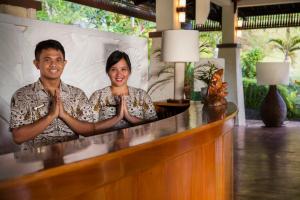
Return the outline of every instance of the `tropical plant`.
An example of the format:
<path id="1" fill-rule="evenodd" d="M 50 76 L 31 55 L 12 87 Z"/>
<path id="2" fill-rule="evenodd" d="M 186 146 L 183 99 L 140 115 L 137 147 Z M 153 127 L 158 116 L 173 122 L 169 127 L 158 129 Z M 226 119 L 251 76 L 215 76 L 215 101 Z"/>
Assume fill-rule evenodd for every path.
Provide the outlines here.
<path id="1" fill-rule="evenodd" d="M 203 81 L 208 87 L 210 84 L 210 82 L 214 73 L 218 70 L 217 66 L 215 64 L 208 61 L 207 63 L 196 66 L 194 70 L 194 78 L 198 80 Z"/>
<path id="2" fill-rule="evenodd" d="M 268 87 L 263 85 L 257 85 L 256 80 L 256 79 L 243 78 L 243 85 L 244 97 L 245 107 L 249 109 L 253 109 L 259 111 L 261 104 L 266 95 L 268 91 Z"/>
<path id="3" fill-rule="evenodd" d="M 164 67 L 157 73 L 157 80 L 148 87 L 147 93 L 151 94 L 156 90 L 164 85 L 165 85 L 169 83 L 174 80 L 174 72 L 175 66 L 173 64 L 169 63 L 165 63 Z M 150 76 L 149 79 L 150 79 L 154 76 Z M 164 77 L 161 79 L 160 79 L 163 75 Z"/>
<path id="4" fill-rule="evenodd" d="M 209 58 L 214 57 L 215 59 L 218 55 L 218 51 L 217 44 L 220 44 L 222 39 L 222 34 L 223 33 L 214 31 L 215 32 L 201 32 L 199 33 L 200 41 L 202 41 L 203 44 L 207 44 L 207 50 L 210 50 L 208 51 L 204 51 L 201 53 L 200 51 L 200 55 L 204 58 Z"/>
<path id="5" fill-rule="evenodd" d="M 206 97 L 208 93 L 209 86 L 211 85 L 212 78 L 214 74 L 218 69 L 218 68 L 215 64 L 208 61 L 207 63 L 201 64 L 195 67 L 194 72 L 194 78 L 198 80 L 203 81 L 206 85 L 207 87 L 202 88 L 201 91 L 201 99 L 206 98 Z"/>
<path id="6" fill-rule="evenodd" d="M 62 0 L 41 0 L 42 4 L 42 10 L 37 12 L 37 19 L 56 23 L 69 24 L 73 24 L 78 25 L 85 28 L 90 28 L 97 29 L 101 31 L 117 32 L 118 33 L 128 35 L 133 35 L 145 38 L 148 40 L 148 51 L 149 53 L 152 45 L 152 41 L 148 38 L 148 33 L 155 30 L 156 24 L 152 22 L 140 19 L 119 14 L 86 6 Z"/>
<path id="7" fill-rule="evenodd" d="M 256 63 L 264 58 L 265 56 L 261 48 L 254 48 L 247 52 L 241 54 L 241 61 L 242 71 L 243 77 L 248 78 L 255 78 L 256 76 Z"/>
<path id="8" fill-rule="evenodd" d="M 295 59 L 296 55 L 295 52 L 299 50 L 300 50 L 300 36 L 295 36 L 291 37 L 290 34 L 290 30 L 288 27 L 286 31 L 286 35 L 285 39 L 278 38 L 272 39 L 269 40 L 269 43 L 273 44 L 273 47 L 277 49 L 283 53 L 284 55 L 284 61 L 289 61 L 289 58 L 293 64 L 294 62 L 295 64 Z"/>
<path id="9" fill-rule="evenodd" d="M 157 80 L 149 86 L 147 91 L 150 95 L 151 94 L 157 89 L 169 83 L 174 80 L 174 76 L 175 66 L 173 63 L 161 62 L 160 61 L 160 66 L 158 67 L 163 68 L 156 74 Z M 191 62 L 186 64 L 185 73 L 185 86 L 189 85 L 189 87 L 192 87 L 194 70 L 194 66 Z M 205 41 L 199 44 L 199 54 L 205 53 L 208 54 L 212 52 L 212 48 L 208 42 L 206 41 Z M 154 58 L 155 57 L 158 61 L 161 57 L 161 50 L 160 48 L 153 51 Z M 150 79 L 154 76 L 149 76 L 149 80 Z"/>

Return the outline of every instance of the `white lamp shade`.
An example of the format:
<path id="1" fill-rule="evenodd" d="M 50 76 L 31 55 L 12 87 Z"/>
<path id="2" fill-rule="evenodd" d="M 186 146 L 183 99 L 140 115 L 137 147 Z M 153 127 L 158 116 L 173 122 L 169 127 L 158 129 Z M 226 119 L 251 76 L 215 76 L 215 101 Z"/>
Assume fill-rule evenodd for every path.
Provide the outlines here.
<path id="1" fill-rule="evenodd" d="M 195 62 L 199 61 L 199 32 L 194 30 L 168 30 L 163 32 L 162 49 L 162 60 L 166 62 Z"/>
<path id="2" fill-rule="evenodd" d="M 290 64 L 287 62 L 258 62 L 256 66 L 256 75 L 257 83 L 260 85 L 266 85 L 289 84 L 289 69 Z"/>
<path id="3" fill-rule="evenodd" d="M 196 0 L 196 4 L 195 9 L 196 13 L 195 20 L 197 25 L 201 25 L 204 24 L 207 19 L 208 16 L 210 11 L 210 0 Z"/>

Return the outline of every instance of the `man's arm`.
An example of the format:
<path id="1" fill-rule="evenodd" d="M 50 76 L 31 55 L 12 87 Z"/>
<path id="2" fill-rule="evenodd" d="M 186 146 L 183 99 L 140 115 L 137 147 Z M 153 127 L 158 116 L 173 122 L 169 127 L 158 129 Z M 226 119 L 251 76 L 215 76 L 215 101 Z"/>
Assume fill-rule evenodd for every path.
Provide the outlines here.
<path id="1" fill-rule="evenodd" d="M 96 132 L 101 132 L 106 130 L 112 127 L 122 119 L 123 118 L 117 115 L 109 119 L 108 119 L 94 123 L 87 122 L 78 120 L 74 118 L 68 114 L 64 111 L 64 114 L 61 114 L 60 117 L 73 131 L 79 134 L 84 136 L 88 136 L 92 135 Z"/>
<path id="2" fill-rule="evenodd" d="M 43 132 L 50 124 L 55 118 L 55 116 L 49 114 L 35 122 L 31 124 L 24 125 L 20 127 L 12 129 L 12 133 L 14 141 L 16 144 L 20 144 L 27 141 L 32 139 Z"/>
<path id="3" fill-rule="evenodd" d="M 108 119 L 94 123 L 87 122 L 85 121 L 81 121 L 71 116 L 64 110 L 63 103 L 60 98 L 61 97 L 57 96 L 57 101 L 59 105 L 59 117 L 75 132 L 79 134 L 84 136 L 88 136 L 94 134 L 95 132 L 99 132 L 104 131 L 112 127 L 121 120 L 122 120 L 124 115 L 123 111 L 125 109 L 121 106 L 119 107 L 117 115 L 109 119 Z M 59 91 L 56 93 L 59 94 Z"/>
<path id="4" fill-rule="evenodd" d="M 56 102 L 56 101 L 53 96 L 52 103 L 52 105 L 50 110 L 48 114 L 44 117 L 30 124 L 24 125 L 17 128 L 13 128 L 12 131 L 13 138 L 15 143 L 20 144 L 27 141 L 32 139 L 43 132 L 50 124 L 54 119 L 58 117 L 59 111 L 59 106 Z"/>

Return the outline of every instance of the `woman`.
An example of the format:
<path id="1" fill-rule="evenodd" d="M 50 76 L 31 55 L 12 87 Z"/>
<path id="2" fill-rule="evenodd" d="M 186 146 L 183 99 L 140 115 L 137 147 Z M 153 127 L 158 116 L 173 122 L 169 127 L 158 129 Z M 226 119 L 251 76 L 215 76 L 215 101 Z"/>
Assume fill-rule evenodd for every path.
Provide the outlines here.
<path id="1" fill-rule="evenodd" d="M 128 56 L 126 53 L 119 51 L 114 51 L 108 58 L 106 65 L 106 70 L 111 82 L 111 86 L 95 91 L 90 98 L 90 102 L 92 106 L 93 116 L 95 122 L 95 130 L 102 130 L 110 128 L 118 128 L 125 127 L 131 124 L 137 124 L 145 121 L 157 119 L 156 111 L 149 95 L 144 90 L 128 86 L 127 83 L 129 76 L 131 73 L 131 64 Z"/>

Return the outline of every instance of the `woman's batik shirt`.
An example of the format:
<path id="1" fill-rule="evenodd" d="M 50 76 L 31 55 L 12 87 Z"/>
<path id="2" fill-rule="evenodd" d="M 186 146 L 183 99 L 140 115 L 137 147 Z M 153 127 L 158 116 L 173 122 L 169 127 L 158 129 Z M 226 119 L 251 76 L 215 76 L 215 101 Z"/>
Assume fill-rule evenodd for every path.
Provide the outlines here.
<path id="1" fill-rule="evenodd" d="M 155 109 L 150 97 L 144 90 L 132 87 L 128 87 L 129 96 L 125 96 L 126 106 L 127 104 L 127 109 L 130 115 L 141 119 L 147 121 L 156 119 L 157 117 Z M 111 91 L 111 87 L 109 86 L 102 89 L 95 91 L 90 98 L 90 103 L 92 107 L 93 117 L 95 122 L 101 121 L 107 119 L 114 117 L 117 113 L 119 98 L 118 96 L 113 96 Z M 114 128 L 126 127 L 130 124 L 125 120 L 121 120 L 119 123 L 114 126 Z"/>

